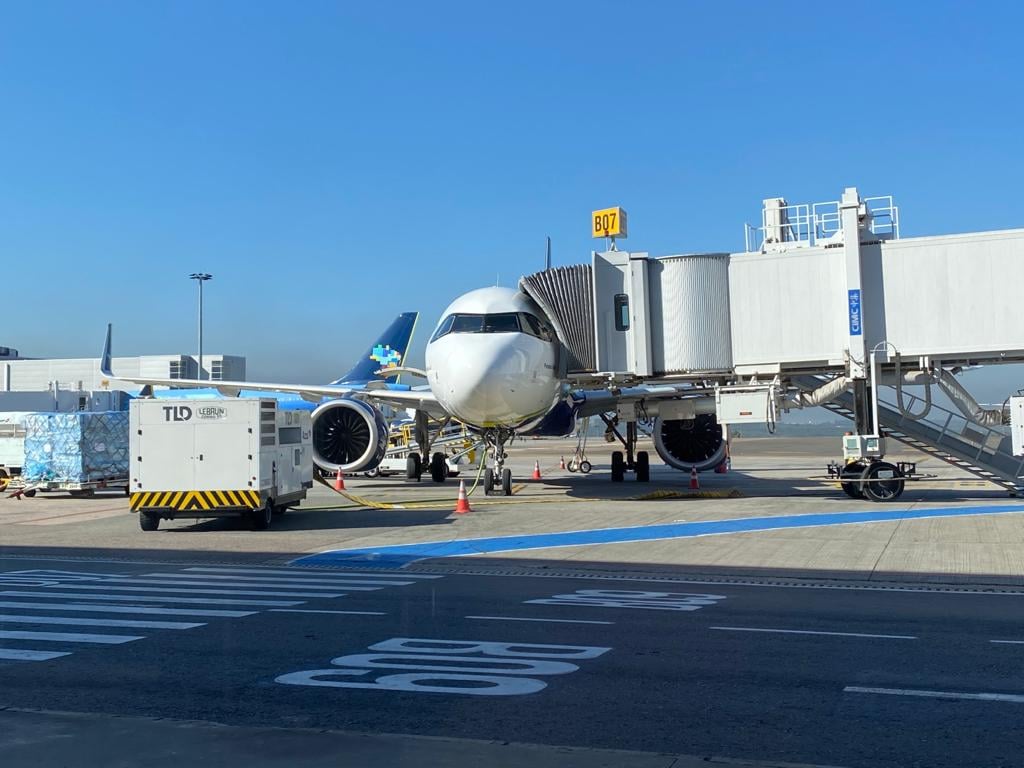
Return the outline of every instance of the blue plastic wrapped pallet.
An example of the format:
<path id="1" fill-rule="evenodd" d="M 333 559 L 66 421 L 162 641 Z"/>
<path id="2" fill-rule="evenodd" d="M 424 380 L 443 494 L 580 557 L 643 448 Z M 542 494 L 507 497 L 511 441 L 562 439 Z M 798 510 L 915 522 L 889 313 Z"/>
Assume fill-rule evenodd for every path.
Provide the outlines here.
<path id="1" fill-rule="evenodd" d="M 41 413 L 25 416 L 25 458 L 23 473 L 26 482 L 42 482 L 85 483 L 126 477 L 128 472 L 129 433 L 129 413 L 121 411 Z"/>

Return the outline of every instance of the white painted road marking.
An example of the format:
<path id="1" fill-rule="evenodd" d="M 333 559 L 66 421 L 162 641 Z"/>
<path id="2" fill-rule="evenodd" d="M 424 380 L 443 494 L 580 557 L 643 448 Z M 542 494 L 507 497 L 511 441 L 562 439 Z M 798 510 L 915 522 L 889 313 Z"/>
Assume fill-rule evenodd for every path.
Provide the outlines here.
<path id="1" fill-rule="evenodd" d="M 247 591 L 228 589 L 204 589 L 120 586 L 112 584 L 82 585 L 64 584 L 59 588 L 64 589 L 95 590 L 107 590 L 141 592 L 203 594 L 229 596 L 233 595 L 246 596 L 269 596 L 315 598 L 330 598 L 341 597 L 344 593 L 325 594 L 302 592 L 286 592 L 259 590 L 255 591 Z"/>
<path id="2" fill-rule="evenodd" d="M 106 644 L 119 644 L 141 639 L 144 636 L 69 633 L 0 630 L 0 639 L 36 640 Z"/>
<path id="3" fill-rule="evenodd" d="M 527 600 L 525 604 L 555 605 L 656 610 L 695 611 L 705 606 L 713 605 L 727 597 L 722 595 L 629 590 L 605 589 L 584 589 L 568 594 L 558 594 L 550 598 Z"/>
<path id="4" fill-rule="evenodd" d="M 145 614 L 154 615 L 180 615 L 213 616 L 233 618 L 245 617 L 254 615 L 255 611 L 238 611 L 214 609 L 179 609 L 155 607 L 91 604 L 45 603 L 32 602 L 0 601 L 0 608 L 35 609 L 87 612 Z"/>
<path id="5" fill-rule="evenodd" d="M 371 591 L 366 587 L 395 586 L 404 586 L 414 584 L 414 581 L 394 580 L 349 579 L 339 578 L 328 579 L 318 578 L 291 578 L 279 576 L 242 576 L 232 575 L 169 573 L 151 573 L 142 575 L 146 577 L 156 577 L 162 580 L 171 578 L 182 579 L 216 579 L 229 580 L 242 583 L 250 587 L 270 582 L 277 586 L 290 587 L 297 584 L 308 588 L 327 589 L 334 587 L 341 589 L 362 589 L 366 591 Z M 157 583 L 150 580 L 146 580 L 141 583 Z"/>
<path id="6" fill-rule="evenodd" d="M 16 623 L 29 624 L 48 624 L 115 627 L 160 629 L 176 629 L 181 630 L 205 626 L 202 623 L 120 619 L 101 619 L 78 617 L 15 615 L 0 615 L 0 624 Z"/>
<path id="7" fill-rule="evenodd" d="M 0 660 L 14 660 L 37 661 L 43 661 L 65 656 L 70 655 L 70 652 L 41 651 L 31 650 L 0 648 Z"/>
<path id="8" fill-rule="evenodd" d="M 844 687 L 844 692 L 907 696 L 952 699 L 1024 703 L 1024 695 L 1014 694 L 982 693 L 963 693 L 940 691 L 904 689 L 897 689 L 851 686 Z"/>
<path id="9" fill-rule="evenodd" d="M 72 598 L 76 600 L 99 600 L 139 602 L 176 603 L 188 604 L 266 606 L 286 607 L 304 604 L 303 601 L 208 598 L 180 597 L 169 595 L 117 595 L 107 594 L 51 592 L 15 591 L 0 591 L 0 596 L 16 597 L 51 598 Z"/>
<path id="10" fill-rule="evenodd" d="M 717 630 L 747 632 L 772 633 L 806 635 L 834 636 L 867 638 L 890 639 L 917 640 L 917 636 L 892 635 L 822 631 L 799 630 L 767 628 L 734 627 L 722 626 L 713 626 L 708 629 Z"/>
<path id="11" fill-rule="evenodd" d="M 488 620 L 522 621 L 531 622 L 561 623 L 578 624 L 587 624 L 610 625 L 615 623 L 610 621 L 561 619 L 547 618 L 519 617 L 493 616 L 480 616 L 472 615 L 463 617 L 467 619 Z"/>
<path id="12" fill-rule="evenodd" d="M 364 615 L 380 615 L 378 616 L 388 615 L 384 612 L 368 611 L 323 610 L 305 609 L 270 609 L 270 612 L 301 613 L 320 614 Z"/>
<path id="13" fill-rule="evenodd" d="M 1024 640 L 1001 640 L 995 639 L 997 640 L 990 640 L 990 643 L 999 644 L 1024 644 Z"/>
<path id="14" fill-rule="evenodd" d="M 450 640 L 401 637 L 388 640 L 369 646 L 370 654 L 352 654 L 331 659 L 336 668 L 299 671 L 276 677 L 277 683 L 293 685 L 488 696 L 524 695 L 538 692 L 548 686 L 545 681 L 524 675 L 561 675 L 577 671 L 578 665 L 563 660 L 593 659 L 612 649 L 605 647 L 575 646 L 466 640 Z M 371 682 L 354 682 L 336 679 L 366 676 L 370 674 L 380 675 Z M 398 674 L 380 674 L 381 669 L 406 670 Z"/>
<path id="15" fill-rule="evenodd" d="M 332 586 L 316 584 L 281 582 L 275 579 L 271 582 L 258 581 L 254 582 L 241 582 L 236 580 L 240 577 L 214 576 L 196 576 L 184 575 L 180 577 L 188 580 L 179 580 L 177 573 L 161 578 L 132 578 L 130 584 L 135 585 L 145 585 L 224 588 L 229 589 L 275 589 L 298 590 L 339 591 L 375 591 L 382 588 L 377 586 L 353 586 L 336 584 Z M 228 579 L 229 581 L 210 581 L 206 579 Z M 194 581 L 190 579 L 203 579 L 200 581 Z M 97 588 L 103 588 L 102 582 Z M 120 584 L 125 582 L 116 582 Z"/>
<path id="16" fill-rule="evenodd" d="M 371 573 L 353 572 L 346 570 L 335 570 L 292 568 L 287 569 L 226 567 L 222 568 L 202 567 L 191 567 L 184 570 L 193 572 L 238 573 L 263 574 L 279 574 L 293 576 L 298 576 L 306 574 L 315 574 L 317 578 L 324 576 L 336 576 L 340 578 L 354 577 L 359 578 L 363 577 L 381 579 L 389 574 L 375 572 Z M 415 574 L 402 572 L 395 576 L 404 579 L 430 580 L 444 578 L 440 575 Z"/>

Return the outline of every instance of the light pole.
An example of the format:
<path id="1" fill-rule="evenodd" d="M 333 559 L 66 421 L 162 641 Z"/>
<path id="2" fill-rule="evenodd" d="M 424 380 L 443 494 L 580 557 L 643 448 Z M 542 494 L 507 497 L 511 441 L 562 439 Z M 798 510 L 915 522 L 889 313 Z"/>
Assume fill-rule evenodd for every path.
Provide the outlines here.
<path id="1" fill-rule="evenodd" d="M 193 273 L 188 277 L 198 282 L 199 293 L 198 314 L 198 379 L 203 380 L 203 283 L 213 278 L 212 274 L 206 273 Z"/>

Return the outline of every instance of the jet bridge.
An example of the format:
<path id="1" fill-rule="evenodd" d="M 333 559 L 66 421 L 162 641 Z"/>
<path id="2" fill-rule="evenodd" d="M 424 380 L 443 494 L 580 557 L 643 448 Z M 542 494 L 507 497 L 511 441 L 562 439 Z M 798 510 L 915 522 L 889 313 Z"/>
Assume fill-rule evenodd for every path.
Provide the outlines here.
<path id="1" fill-rule="evenodd" d="M 642 381 L 692 382 L 695 393 L 714 388 L 718 423 L 771 422 L 793 408 L 822 405 L 853 419 L 856 431 L 844 446 L 846 489 L 898 497 L 906 470 L 883 462 L 886 436 L 897 438 L 1015 491 L 1024 485 L 1024 470 L 1010 445 L 1010 408 L 982 409 L 952 375 L 969 366 L 1024 362 L 1024 325 L 1020 317 L 1020 286 L 1024 284 L 1024 229 L 909 238 L 901 237 L 899 210 L 892 197 L 861 198 L 855 188 L 847 188 L 837 202 L 791 205 L 781 198 L 764 200 L 760 224 L 744 227 L 745 249 L 740 252 L 687 253 L 660 257 L 614 249 L 592 253 L 589 264 L 550 269 L 523 278 L 519 286 L 546 311 L 568 352 L 569 373 L 582 380 L 602 380 L 613 386 Z M 940 410 L 930 401 L 933 384 L 957 409 L 933 422 Z M 884 404 L 878 392 L 894 385 L 898 405 Z M 924 398 L 904 393 L 903 386 L 925 387 Z"/>

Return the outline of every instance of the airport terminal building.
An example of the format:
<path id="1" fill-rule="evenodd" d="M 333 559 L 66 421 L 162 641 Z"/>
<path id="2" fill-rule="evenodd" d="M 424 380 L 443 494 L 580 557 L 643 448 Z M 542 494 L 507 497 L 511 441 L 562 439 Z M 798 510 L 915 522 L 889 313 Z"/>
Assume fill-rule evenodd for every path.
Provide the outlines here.
<path id="1" fill-rule="evenodd" d="M 100 358 L 48 359 L 22 359 L 0 359 L 0 392 L 44 391 L 50 389 L 84 391 L 111 390 L 138 391 L 139 385 L 103 376 L 100 371 Z M 114 357 L 113 371 L 130 377 L 184 379 L 199 378 L 198 358 L 193 355 L 150 355 L 135 357 Z M 246 375 L 246 357 L 217 354 L 203 354 L 203 378 L 213 381 L 228 380 L 243 381 Z"/>

